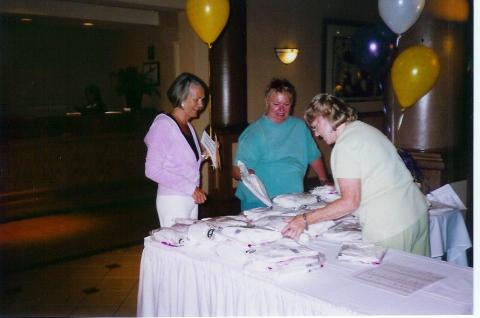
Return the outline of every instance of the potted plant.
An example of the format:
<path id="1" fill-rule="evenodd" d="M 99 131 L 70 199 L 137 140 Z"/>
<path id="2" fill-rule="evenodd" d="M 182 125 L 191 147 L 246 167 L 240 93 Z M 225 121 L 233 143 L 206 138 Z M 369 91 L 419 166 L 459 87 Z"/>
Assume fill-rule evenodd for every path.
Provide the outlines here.
<path id="1" fill-rule="evenodd" d="M 145 73 L 139 72 L 137 68 L 133 66 L 128 66 L 127 68 L 119 69 L 116 73 L 112 74 L 117 77 L 117 83 L 116 90 L 120 96 L 125 96 L 127 105 L 130 109 L 135 110 L 141 108 L 142 98 L 143 94 L 150 95 L 156 94 L 159 97 L 159 93 L 156 87 L 149 79 Z"/>

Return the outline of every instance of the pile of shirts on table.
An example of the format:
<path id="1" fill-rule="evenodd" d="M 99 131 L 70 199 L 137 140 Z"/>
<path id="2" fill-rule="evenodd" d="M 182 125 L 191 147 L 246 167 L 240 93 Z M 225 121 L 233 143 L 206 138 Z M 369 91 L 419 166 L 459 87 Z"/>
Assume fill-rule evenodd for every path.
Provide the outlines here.
<path id="1" fill-rule="evenodd" d="M 306 247 L 291 239 L 283 238 L 281 232 L 265 227 L 257 227 L 243 215 L 228 216 L 212 219 L 195 220 L 185 219 L 177 219 L 177 223 L 170 228 L 165 228 L 151 232 L 152 239 L 170 247 L 201 248 L 212 252 L 218 257 L 228 263 L 240 265 L 247 271 L 252 272 L 270 273 L 273 279 L 279 275 L 302 272 L 309 272 L 322 266 L 325 258 L 322 254 Z"/>
<path id="2" fill-rule="evenodd" d="M 201 248 L 230 263 L 240 265 L 247 271 L 270 273 L 274 275 L 302 272 L 309 272 L 322 266 L 325 259 L 324 255 L 305 246 L 308 241 L 317 238 L 344 243 L 338 256 L 338 260 L 353 261 L 374 264 L 379 263 L 385 251 L 381 253 L 370 245 L 362 243 L 361 227 L 358 219 L 353 214 L 334 221 L 324 221 L 309 225 L 309 229 L 303 233 L 298 241 L 283 237 L 281 231 L 287 224 L 292 217 L 325 206 L 327 200 L 338 198 L 338 194 L 330 187 L 317 187 L 310 193 L 290 194 L 278 196 L 273 199 L 273 206 L 248 210 L 237 216 L 226 216 L 201 220 L 183 219 L 177 219 L 174 227 L 151 231 L 151 236 L 154 240 L 171 247 L 193 247 L 197 249 Z"/>

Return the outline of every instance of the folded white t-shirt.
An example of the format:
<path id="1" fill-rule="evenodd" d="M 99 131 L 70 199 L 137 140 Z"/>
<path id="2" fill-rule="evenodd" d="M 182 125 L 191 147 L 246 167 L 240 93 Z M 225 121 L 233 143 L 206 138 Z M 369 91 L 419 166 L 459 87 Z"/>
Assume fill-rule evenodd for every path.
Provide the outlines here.
<path id="1" fill-rule="evenodd" d="M 341 246 L 338 254 L 337 259 L 341 261 L 355 262 L 369 264 L 380 264 L 387 250 L 387 248 L 370 243 L 362 242 L 344 242 Z"/>
<path id="2" fill-rule="evenodd" d="M 313 195 L 315 195 L 319 196 L 322 201 L 324 201 L 328 203 L 336 200 L 341 197 L 340 196 L 336 190 L 335 187 L 331 186 L 317 186 L 309 192 Z"/>
<path id="3" fill-rule="evenodd" d="M 318 199 L 316 195 L 311 194 L 307 193 L 291 193 L 289 194 L 282 194 L 277 196 L 273 198 L 273 203 L 278 206 L 286 208 L 297 209 L 301 207 L 310 205 L 318 203 Z"/>

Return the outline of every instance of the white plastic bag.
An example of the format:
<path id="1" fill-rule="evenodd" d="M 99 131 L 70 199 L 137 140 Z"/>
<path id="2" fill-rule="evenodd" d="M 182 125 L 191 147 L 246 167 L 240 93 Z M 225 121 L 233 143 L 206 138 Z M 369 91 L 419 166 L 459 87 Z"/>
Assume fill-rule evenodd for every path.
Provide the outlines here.
<path id="1" fill-rule="evenodd" d="M 237 164 L 240 170 L 241 180 L 248 189 L 263 203 L 269 207 L 273 206 L 272 202 L 269 197 L 266 189 L 263 183 L 257 175 L 249 173 L 247 168 L 244 163 L 238 160 Z"/>

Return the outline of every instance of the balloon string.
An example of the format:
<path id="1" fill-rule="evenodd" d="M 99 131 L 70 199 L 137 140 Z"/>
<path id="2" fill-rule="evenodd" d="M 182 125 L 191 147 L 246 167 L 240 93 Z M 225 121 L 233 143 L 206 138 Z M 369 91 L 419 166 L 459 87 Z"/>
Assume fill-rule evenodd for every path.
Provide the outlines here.
<path id="1" fill-rule="evenodd" d="M 212 81 L 213 83 L 212 76 L 212 60 L 213 62 L 212 53 L 212 47 L 210 43 L 208 43 L 208 50 L 209 64 L 208 73 L 209 83 L 210 95 L 210 99 L 209 97 L 211 108 L 210 106 L 209 119 L 209 134 L 213 139 L 212 128 L 212 110 L 213 106 L 212 91 Z"/>
<path id="2" fill-rule="evenodd" d="M 402 36 L 400 33 L 397 37 L 396 42 L 396 46 L 398 49 L 400 39 Z"/>
<path id="3" fill-rule="evenodd" d="M 398 134 L 401 127 L 403 121 L 405 108 L 402 107 L 401 109 L 401 113 L 399 118 L 397 130 L 397 134 Z"/>

